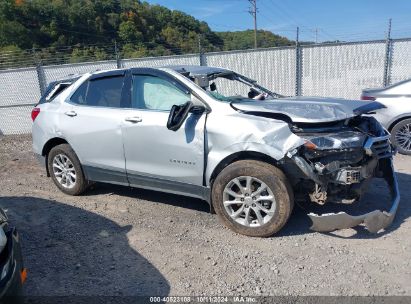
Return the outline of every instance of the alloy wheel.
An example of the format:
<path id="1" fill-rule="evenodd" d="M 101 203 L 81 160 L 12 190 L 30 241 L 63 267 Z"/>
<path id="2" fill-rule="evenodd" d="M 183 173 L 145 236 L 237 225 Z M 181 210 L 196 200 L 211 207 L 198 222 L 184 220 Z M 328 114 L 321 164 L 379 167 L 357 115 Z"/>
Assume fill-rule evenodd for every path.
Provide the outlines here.
<path id="1" fill-rule="evenodd" d="M 272 190 L 263 182 L 255 177 L 247 176 L 241 176 L 233 179 L 226 185 L 223 194 L 223 204 L 227 213 L 233 220 L 242 225 L 248 227 L 259 227 L 269 222 L 274 215 L 276 208 L 276 201 Z"/>
<path id="2" fill-rule="evenodd" d="M 396 132 L 395 137 L 397 143 L 402 149 L 406 151 L 411 152 L 411 124 L 405 124 Z"/>
<path id="3" fill-rule="evenodd" d="M 61 186 L 65 188 L 70 189 L 74 187 L 76 183 L 76 171 L 72 162 L 65 154 L 57 154 L 54 158 L 52 163 L 53 167 L 53 173 L 56 179 Z"/>

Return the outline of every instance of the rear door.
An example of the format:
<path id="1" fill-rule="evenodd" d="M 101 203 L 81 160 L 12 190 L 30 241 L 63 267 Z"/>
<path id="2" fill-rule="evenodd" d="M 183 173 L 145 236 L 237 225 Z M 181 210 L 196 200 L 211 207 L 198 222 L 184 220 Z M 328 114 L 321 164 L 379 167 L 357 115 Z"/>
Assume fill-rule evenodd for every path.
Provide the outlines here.
<path id="1" fill-rule="evenodd" d="M 122 184 L 128 184 L 125 171 L 125 162 L 121 130 L 122 117 L 124 108 L 128 106 L 128 99 L 124 97 L 125 71 L 112 71 L 110 72 L 97 74 L 92 76 L 89 80 L 85 81 L 65 103 L 60 115 L 60 124 L 62 133 L 77 154 L 84 168 L 88 178 L 95 181 L 99 181 Z"/>

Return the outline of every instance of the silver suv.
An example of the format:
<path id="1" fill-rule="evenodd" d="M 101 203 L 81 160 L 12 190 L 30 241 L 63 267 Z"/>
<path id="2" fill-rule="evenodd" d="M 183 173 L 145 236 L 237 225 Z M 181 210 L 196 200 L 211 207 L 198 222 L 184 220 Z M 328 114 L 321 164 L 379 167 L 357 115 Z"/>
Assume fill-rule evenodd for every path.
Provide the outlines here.
<path id="1" fill-rule="evenodd" d="M 382 107 L 378 102 L 312 98 L 286 98 L 263 87 L 253 80 L 227 69 L 197 66 L 175 66 L 163 68 L 139 68 L 102 71 L 52 83 L 32 113 L 33 125 L 33 149 L 45 166 L 48 174 L 60 190 L 69 195 L 80 195 L 93 182 L 110 183 L 156 190 L 199 198 L 209 203 L 211 211 L 215 211 L 226 225 L 238 233 L 261 237 L 273 235 L 283 227 L 289 218 L 295 201 L 302 200 L 321 205 L 330 203 L 353 204 L 360 198 L 369 180 L 374 177 L 384 177 L 392 194 L 392 207 L 388 212 L 376 210 L 360 216 L 351 216 L 343 212 L 320 215 L 309 213 L 315 231 L 329 231 L 364 224 L 370 231 L 377 232 L 390 224 L 398 207 L 399 199 L 398 187 L 392 164 L 393 150 L 389 140 L 390 135 L 374 118 L 364 115 Z"/>

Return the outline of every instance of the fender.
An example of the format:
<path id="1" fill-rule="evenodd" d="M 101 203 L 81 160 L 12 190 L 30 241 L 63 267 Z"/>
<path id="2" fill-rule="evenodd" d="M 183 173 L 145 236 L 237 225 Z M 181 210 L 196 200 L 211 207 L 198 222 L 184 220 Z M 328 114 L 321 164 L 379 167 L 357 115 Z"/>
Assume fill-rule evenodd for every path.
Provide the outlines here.
<path id="1" fill-rule="evenodd" d="M 276 120 L 271 118 L 261 117 L 237 112 L 221 117 L 216 111 L 209 114 L 207 119 L 206 136 L 206 144 L 207 166 L 205 170 L 205 178 L 206 186 L 210 186 L 210 180 L 217 166 L 226 158 L 237 153 L 248 153 L 251 155 L 264 155 L 268 158 L 277 161 L 281 160 L 288 152 L 304 144 L 304 139 L 292 133 L 287 123 L 281 120 Z M 220 131 L 224 128 L 224 132 Z"/>

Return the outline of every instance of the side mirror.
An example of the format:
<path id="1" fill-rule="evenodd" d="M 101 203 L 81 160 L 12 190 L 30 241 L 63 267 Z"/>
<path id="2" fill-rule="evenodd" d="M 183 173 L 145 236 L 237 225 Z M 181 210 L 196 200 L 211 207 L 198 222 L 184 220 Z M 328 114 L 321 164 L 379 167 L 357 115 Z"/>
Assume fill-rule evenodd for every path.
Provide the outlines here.
<path id="1" fill-rule="evenodd" d="M 169 130 L 176 131 L 179 129 L 187 117 L 191 109 L 194 107 L 191 101 L 189 101 L 181 105 L 173 105 L 170 111 L 170 112 L 167 123 L 167 127 Z"/>
<path id="2" fill-rule="evenodd" d="M 190 113 L 201 115 L 206 111 L 205 107 L 201 105 L 194 105 L 191 100 L 181 105 L 173 105 L 170 111 L 170 112 L 167 123 L 167 127 L 169 130 L 176 131 L 179 129 L 184 122 L 188 116 L 189 112 Z"/>

